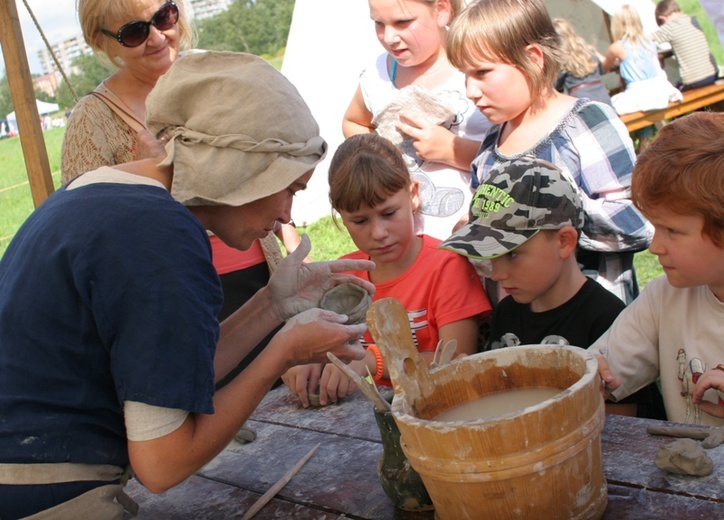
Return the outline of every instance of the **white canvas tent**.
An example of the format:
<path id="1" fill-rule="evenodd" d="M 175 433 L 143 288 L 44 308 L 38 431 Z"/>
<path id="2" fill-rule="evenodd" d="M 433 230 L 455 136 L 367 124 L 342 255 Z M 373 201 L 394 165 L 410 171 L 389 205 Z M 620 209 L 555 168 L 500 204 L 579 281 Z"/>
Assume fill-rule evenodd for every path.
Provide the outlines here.
<path id="1" fill-rule="evenodd" d="M 296 0 L 282 71 L 300 91 L 320 125 L 322 135 L 330 145 L 329 156 L 318 166 L 306 191 L 298 193 L 293 208 L 292 215 L 295 222 L 302 225 L 312 223 L 331 212 L 328 200 L 327 168 L 332 155 L 343 138 L 341 130 L 342 117 L 356 89 L 359 74 L 363 68 L 384 50 L 376 39 L 373 22 L 369 19 L 368 0 Z M 610 44 L 608 20 L 625 3 L 632 5 L 639 11 L 646 33 L 655 30 L 654 5 L 651 0 L 544 0 L 552 17 L 564 17 L 572 23 L 578 32 L 604 54 Z M 618 85 L 618 76 L 609 75 L 604 79 L 611 89 Z"/>
<path id="2" fill-rule="evenodd" d="M 42 116 L 46 114 L 50 114 L 59 111 L 59 105 L 55 103 L 49 103 L 41 101 L 36 99 L 36 104 L 39 116 Z M 11 134 L 18 134 L 16 115 L 14 111 L 6 116 L 7 123 Z"/>
<path id="3" fill-rule="evenodd" d="M 328 197 L 327 173 L 329 162 L 336 148 L 344 139 L 341 128 L 343 115 L 357 88 L 359 74 L 367 63 L 384 50 L 376 39 L 373 22 L 369 18 L 368 0 L 296 0 L 283 65 L 281 70 L 297 88 L 309 106 L 320 126 L 321 134 L 329 144 L 329 154 L 317 168 L 307 189 L 296 196 L 292 214 L 293 220 L 300 225 L 309 224 L 331 213 Z"/>

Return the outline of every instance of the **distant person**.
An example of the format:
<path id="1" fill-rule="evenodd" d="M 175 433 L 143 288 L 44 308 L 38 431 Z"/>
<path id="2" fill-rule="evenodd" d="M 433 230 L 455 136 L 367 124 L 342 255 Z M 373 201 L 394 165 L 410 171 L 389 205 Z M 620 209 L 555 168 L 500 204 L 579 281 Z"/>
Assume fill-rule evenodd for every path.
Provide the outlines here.
<path id="1" fill-rule="evenodd" d="M 639 293 L 633 266 L 634 252 L 647 248 L 650 232 L 646 221 L 630 201 L 630 185 L 635 156 L 631 139 L 625 126 L 610 106 L 584 99 L 578 99 L 558 92 L 552 87 L 558 74 L 561 54 L 559 37 L 542 0 L 479 0 L 467 7 L 452 24 L 448 36 L 448 55 L 452 63 L 466 74 L 467 94 L 483 114 L 493 123 L 472 166 L 474 187 L 484 183 L 496 164 L 529 155 L 552 162 L 581 190 L 585 219 L 579 243 L 578 260 L 586 273 L 625 302 L 630 302 Z"/>
<path id="2" fill-rule="evenodd" d="M 724 427 L 724 258 L 724 113 L 697 112 L 675 120 L 662 128 L 653 144 L 639 156 L 632 182 L 634 202 L 654 225 L 655 233 L 649 249 L 659 260 L 666 274 L 648 283 L 639 298 L 621 313 L 610 329 L 590 348 L 600 353 L 599 370 L 606 384 L 605 395 L 620 400 L 659 378 L 668 421 Z"/>
<path id="3" fill-rule="evenodd" d="M 710 51 L 706 37 L 695 17 L 684 14 L 675 0 L 662 0 L 655 7 L 656 22 L 661 28 L 650 35 L 654 42 L 670 44 L 678 66 L 681 79 L 676 86 L 682 91 L 704 86 L 714 83 L 718 78 L 718 69 L 713 56 Z"/>
<path id="4" fill-rule="evenodd" d="M 603 72 L 602 57 L 592 45 L 588 44 L 582 37 L 578 35 L 572 25 L 566 20 L 562 18 L 554 18 L 553 23 L 556 31 L 561 38 L 561 44 L 562 58 L 561 69 L 556 82 L 556 90 L 578 98 L 587 98 L 591 100 L 611 105 L 611 99 L 608 91 L 601 79 Z"/>
<path id="5" fill-rule="evenodd" d="M 432 237 L 414 233 L 414 207 L 419 203 L 417 182 L 411 179 L 399 150 L 385 138 L 374 134 L 362 134 L 350 137 L 338 147 L 329 167 L 330 201 L 359 250 L 343 256 L 342 259 L 374 261 L 375 268 L 372 272 L 355 271 L 351 273 L 376 285 L 373 301 L 391 297 L 398 299 L 407 310 L 414 341 L 423 359 L 430 363 L 439 342 L 457 341 L 457 354 L 473 354 L 478 352 L 479 321 L 490 313 L 491 307 L 475 270 L 465 258 L 438 248 L 440 241 Z M 335 402 L 355 390 L 355 384 L 333 364 L 292 367 L 283 377 L 286 384 L 300 399 L 304 406 L 308 406 L 308 395 L 318 390 L 320 403 Z M 367 333 L 363 339 L 367 348 L 364 360 L 349 363 L 350 368 L 364 378 L 370 372 L 376 384 L 391 386 L 388 370 L 371 334 Z"/>
<path id="6" fill-rule="evenodd" d="M 625 306 L 621 300 L 581 272 L 576 259 L 576 252 L 580 230 L 584 224 L 584 212 L 578 189 L 552 163 L 529 156 L 523 156 L 506 162 L 497 163 L 484 183 L 479 186 L 473 200 L 471 221 L 442 243 L 441 247 L 468 257 L 489 260 L 492 268 L 491 276 L 508 295 L 498 303 L 493 313 L 490 337 L 487 347 L 494 349 L 529 344 L 571 345 L 586 349 L 607 330 Z M 665 419 L 659 394 L 654 384 L 622 404 L 607 404 L 607 412 Z"/>
<path id="7" fill-rule="evenodd" d="M 421 205 L 416 215 L 416 231 L 441 239 L 445 239 L 466 215 L 471 197 L 470 180 L 470 165 L 490 124 L 465 96 L 464 76 L 449 63 L 445 50 L 447 27 L 461 10 L 462 0 L 369 0 L 370 13 L 378 39 L 385 51 L 362 71 L 358 88 L 343 118 L 343 132 L 345 136 L 376 131 L 394 141 L 402 151 L 412 177 L 419 183 Z"/>
<path id="8" fill-rule="evenodd" d="M 347 317 L 317 308 L 323 294 L 337 284 L 352 282 L 371 292 L 372 284 L 341 272 L 373 267 L 369 261 L 349 260 L 303 264 L 309 241 L 283 260 L 267 286 L 221 325 L 217 318 L 223 295 L 206 230 L 210 229 L 230 246 L 244 250 L 279 221 L 288 221 L 295 193 L 305 188 L 328 148 L 308 107 L 288 80 L 264 60 L 246 53 L 210 52 L 181 56 L 161 78 L 147 98 L 147 119 L 153 136 L 168 135 L 168 154 L 87 172 L 61 187 L 33 212 L 14 237 L 0 261 L 0 464 L 0 519 L 12 520 L 40 513 L 43 519 L 118 519 L 135 508 L 122 489 L 132 474 L 152 493 L 161 493 L 183 482 L 219 454 L 284 371 L 295 364 L 324 361 L 329 350 L 349 361 L 365 356 L 359 341 L 367 326 L 343 324 Z M 284 324 L 245 372 L 217 391 L 214 383 L 238 365 L 262 337 Z"/>
<path id="9" fill-rule="evenodd" d="M 617 67 L 625 86 L 624 91 L 612 97 L 613 106 L 619 115 L 636 112 L 667 108 L 670 101 L 677 101 L 682 99 L 681 93 L 670 83 L 660 64 L 656 44 L 644 35 L 642 23 L 637 11 L 626 3 L 614 15 L 611 22 L 611 30 L 614 41 L 609 47 L 603 63 L 604 70 L 608 72 Z M 636 135 L 642 138 L 650 139 L 653 134 L 653 125 Z"/>

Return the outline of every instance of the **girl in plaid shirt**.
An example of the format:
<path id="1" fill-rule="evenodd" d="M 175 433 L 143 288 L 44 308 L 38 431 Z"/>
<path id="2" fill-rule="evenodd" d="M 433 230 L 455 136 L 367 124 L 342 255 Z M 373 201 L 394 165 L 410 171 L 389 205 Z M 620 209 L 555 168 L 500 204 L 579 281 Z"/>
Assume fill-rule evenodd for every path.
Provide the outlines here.
<path id="1" fill-rule="evenodd" d="M 450 27 L 447 50 L 450 62 L 466 74 L 468 96 L 493 125 L 488 131 L 472 167 L 474 188 L 485 179 L 494 164 L 530 155 L 552 162 L 578 187 L 583 200 L 585 219 L 579 243 L 578 260 L 585 272 L 628 304 L 638 293 L 633 264 L 634 252 L 646 249 L 651 239 L 650 226 L 630 200 L 630 185 L 635 156 L 633 145 L 626 128 L 610 106 L 584 99 L 577 99 L 558 92 L 553 88 L 560 64 L 560 40 L 542 0 L 479 0 L 464 10 Z"/>

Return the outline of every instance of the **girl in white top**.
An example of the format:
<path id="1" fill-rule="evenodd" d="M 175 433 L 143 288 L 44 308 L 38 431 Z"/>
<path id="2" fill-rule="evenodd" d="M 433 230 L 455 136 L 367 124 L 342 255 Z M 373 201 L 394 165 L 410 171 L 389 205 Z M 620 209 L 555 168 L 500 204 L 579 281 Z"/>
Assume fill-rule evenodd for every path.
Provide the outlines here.
<path id="1" fill-rule="evenodd" d="M 466 219 L 472 194 L 470 187 L 470 165 L 490 124 L 465 96 L 465 77 L 449 63 L 445 50 L 447 27 L 461 9 L 462 0 L 369 0 L 370 16 L 374 22 L 378 38 L 386 51 L 362 72 L 358 88 L 344 116 L 343 131 L 345 138 L 355 134 L 374 132 L 377 126 L 374 118 L 394 103 L 401 90 L 411 86 L 424 87 L 435 99 L 448 107 L 454 115 L 441 124 L 425 116 L 425 106 L 404 106 L 394 126 L 406 139 L 398 145 L 405 156 L 411 175 L 420 185 L 421 206 L 416 216 L 416 231 L 445 240 L 462 217 Z"/>

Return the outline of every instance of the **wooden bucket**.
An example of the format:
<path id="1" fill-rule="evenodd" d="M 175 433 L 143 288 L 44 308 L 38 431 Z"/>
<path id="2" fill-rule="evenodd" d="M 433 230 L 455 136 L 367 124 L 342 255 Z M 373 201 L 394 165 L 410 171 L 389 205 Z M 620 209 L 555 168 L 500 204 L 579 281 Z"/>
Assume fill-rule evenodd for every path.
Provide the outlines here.
<path id="1" fill-rule="evenodd" d="M 412 343 L 406 316 L 402 325 L 396 315 L 400 309 L 385 300 L 374 303 L 367 321 L 385 359 L 396 391 L 391 410 L 401 432 L 403 449 L 412 466 L 421 476 L 440 519 L 507 518 L 594 519 L 602 516 L 607 504 L 607 485 L 602 471 L 600 437 L 605 415 L 595 357 L 579 347 L 540 345 L 519 346 L 469 356 L 438 368 L 428 369 Z M 442 422 L 433 419 L 451 407 L 497 392 L 530 387 L 556 387 L 561 392 L 538 404 L 512 413 L 468 421 Z"/>

